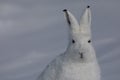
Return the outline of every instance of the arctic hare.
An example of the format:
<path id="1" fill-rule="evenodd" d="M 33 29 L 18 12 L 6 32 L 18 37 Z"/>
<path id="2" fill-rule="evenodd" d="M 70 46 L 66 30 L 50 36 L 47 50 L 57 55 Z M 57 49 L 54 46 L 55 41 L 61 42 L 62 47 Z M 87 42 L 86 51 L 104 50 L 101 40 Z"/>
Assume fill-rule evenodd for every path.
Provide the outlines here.
<path id="1" fill-rule="evenodd" d="M 100 80 L 100 69 L 98 64 L 97 61 L 94 49 L 92 46 L 91 37 L 91 32 L 90 28 L 91 24 L 91 17 L 90 6 L 87 6 L 86 10 L 85 8 L 85 11 L 81 17 L 80 24 L 80 26 L 74 16 L 67 10 L 65 9 L 63 10 L 65 14 L 67 21 L 69 25 L 70 33 L 69 40 L 69 44 L 67 48 L 67 49 L 64 54 L 62 54 L 59 56 L 49 64 L 41 74 L 38 79 L 39 80 Z"/>

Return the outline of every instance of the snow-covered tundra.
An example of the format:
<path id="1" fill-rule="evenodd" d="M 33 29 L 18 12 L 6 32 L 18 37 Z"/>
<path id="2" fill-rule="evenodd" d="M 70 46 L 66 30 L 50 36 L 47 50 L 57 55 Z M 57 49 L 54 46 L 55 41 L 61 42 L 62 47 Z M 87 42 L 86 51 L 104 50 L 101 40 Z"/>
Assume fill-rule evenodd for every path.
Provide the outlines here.
<path id="1" fill-rule="evenodd" d="M 69 11 L 65 9 L 63 10 L 65 14 L 69 27 L 69 44 L 65 52 L 59 56 L 54 59 L 45 69 L 41 74 L 38 79 L 39 80 L 100 80 L 100 70 L 96 57 L 94 49 L 92 45 L 91 36 L 91 28 L 90 30 L 91 22 L 91 15 L 90 6 L 86 6 L 88 7 L 85 10 L 85 11 L 81 17 L 80 24 L 78 23 L 76 19 Z"/>

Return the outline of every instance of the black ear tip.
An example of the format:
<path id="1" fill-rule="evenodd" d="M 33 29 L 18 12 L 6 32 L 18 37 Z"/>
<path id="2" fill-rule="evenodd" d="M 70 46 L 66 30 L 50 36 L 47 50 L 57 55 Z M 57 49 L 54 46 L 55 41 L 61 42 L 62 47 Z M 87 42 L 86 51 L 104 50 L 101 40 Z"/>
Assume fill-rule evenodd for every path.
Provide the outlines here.
<path id="1" fill-rule="evenodd" d="M 66 12 L 67 10 L 68 9 L 64 9 L 63 12 Z"/>
<path id="2" fill-rule="evenodd" d="M 89 4 L 87 7 L 88 8 L 90 8 Z"/>

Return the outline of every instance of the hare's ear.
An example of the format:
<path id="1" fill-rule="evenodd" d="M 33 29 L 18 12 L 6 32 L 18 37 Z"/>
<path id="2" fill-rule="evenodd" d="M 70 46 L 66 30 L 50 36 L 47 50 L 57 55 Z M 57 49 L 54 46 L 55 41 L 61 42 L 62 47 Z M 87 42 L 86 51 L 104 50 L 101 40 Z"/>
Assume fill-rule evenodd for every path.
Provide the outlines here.
<path id="1" fill-rule="evenodd" d="M 70 13 L 67 9 L 65 9 L 62 11 L 66 13 L 65 14 L 68 24 L 69 25 L 73 32 L 78 32 L 79 30 L 79 25 L 76 19 L 73 15 L 74 14 Z"/>
<path id="2" fill-rule="evenodd" d="M 81 17 L 80 22 L 80 32 L 85 35 L 91 37 L 91 15 L 90 6 L 87 6 L 86 10 L 85 11 Z"/>

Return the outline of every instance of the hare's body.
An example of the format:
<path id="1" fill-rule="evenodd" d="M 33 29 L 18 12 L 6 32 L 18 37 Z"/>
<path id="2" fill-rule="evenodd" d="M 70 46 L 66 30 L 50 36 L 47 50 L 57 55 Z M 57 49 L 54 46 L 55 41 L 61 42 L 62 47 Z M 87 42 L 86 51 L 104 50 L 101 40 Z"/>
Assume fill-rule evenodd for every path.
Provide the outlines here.
<path id="1" fill-rule="evenodd" d="M 79 62 L 74 62 L 74 59 L 73 61 L 68 59 L 65 55 L 66 54 L 63 54 L 59 56 L 48 65 L 39 77 L 39 79 L 37 80 L 100 80 L 100 73 L 98 65 L 96 61 L 88 62 L 83 62 L 82 60 Z"/>
<path id="2" fill-rule="evenodd" d="M 90 10 L 88 6 L 85 12 L 82 17 L 82 19 L 79 25 L 74 17 L 69 11 L 65 10 L 64 11 L 66 15 L 67 20 L 70 26 L 70 41 L 67 49 L 65 53 L 59 56 L 49 64 L 41 74 L 38 79 L 39 80 L 100 80 L 100 71 L 96 58 L 95 52 L 90 42 L 91 42 L 91 40 L 90 25 L 91 20 L 90 16 Z"/>

